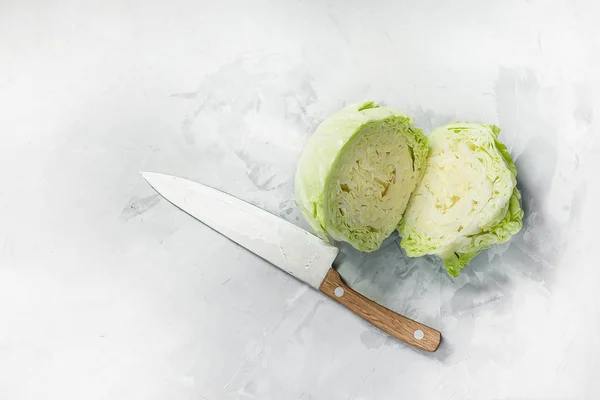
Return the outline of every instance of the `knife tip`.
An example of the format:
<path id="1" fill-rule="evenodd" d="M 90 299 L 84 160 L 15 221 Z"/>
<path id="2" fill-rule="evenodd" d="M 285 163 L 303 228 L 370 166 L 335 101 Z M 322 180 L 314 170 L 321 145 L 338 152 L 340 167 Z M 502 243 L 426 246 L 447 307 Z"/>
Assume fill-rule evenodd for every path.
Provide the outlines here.
<path id="1" fill-rule="evenodd" d="M 145 181 L 151 185 L 152 185 L 152 183 L 151 181 L 156 177 L 157 173 L 145 171 L 139 171 L 140 174 Z"/>
<path id="2" fill-rule="evenodd" d="M 139 171 L 141 175 L 146 181 L 149 184 L 153 187 L 155 187 L 155 184 L 166 181 L 164 179 L 175 178 L 161 173 L 144 171 Z"/>
<path id="3" fill-rule="evenodd" d="M 143 178 L 147 180 L 153 176 L 158 174 L 154 172 L 144 171 L 139 171 L 139 172 Z"/>

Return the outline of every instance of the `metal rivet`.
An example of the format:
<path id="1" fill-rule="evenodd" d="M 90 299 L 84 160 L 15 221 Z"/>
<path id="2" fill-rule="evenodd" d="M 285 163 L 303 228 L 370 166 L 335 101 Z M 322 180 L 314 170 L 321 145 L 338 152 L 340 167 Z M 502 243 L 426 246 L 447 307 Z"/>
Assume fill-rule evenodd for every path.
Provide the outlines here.
<path id="1" fill-rule="evenodd" d="M 334 293 L 336 297 L 340 297 L 343 296 L 344 292 L 344 289 L 341 287 L 337 287 L 334 289 Z"/>
<path id="2" fill-rule="evenodd" d="M 416 330 L 414 333 L 414 338 L 417 340 L 422 340 L 424 337 L 424 332 L 421 330 Z"/>

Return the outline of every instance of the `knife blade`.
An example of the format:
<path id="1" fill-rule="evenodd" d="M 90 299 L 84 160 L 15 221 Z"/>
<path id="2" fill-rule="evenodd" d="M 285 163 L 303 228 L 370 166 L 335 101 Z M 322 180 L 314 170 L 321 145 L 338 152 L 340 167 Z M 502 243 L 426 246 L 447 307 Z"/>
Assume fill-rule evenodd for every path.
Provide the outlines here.
<path id="1" fill-rule="evenodd" d="M 441 340 L 441 332 L 394 312 L 361 295 L 344 283 L 339 273 L 331 267 L 340 250 L 297 226 L 262 209 L 226 193 L 205 185 L 179 177 L 153 172 L 142 172 L 142 176 L 160 195 L 183 211 L 303 282 L 320 291 L 387 333 L 418 348 L 428 351 L 436 351 Z"/>

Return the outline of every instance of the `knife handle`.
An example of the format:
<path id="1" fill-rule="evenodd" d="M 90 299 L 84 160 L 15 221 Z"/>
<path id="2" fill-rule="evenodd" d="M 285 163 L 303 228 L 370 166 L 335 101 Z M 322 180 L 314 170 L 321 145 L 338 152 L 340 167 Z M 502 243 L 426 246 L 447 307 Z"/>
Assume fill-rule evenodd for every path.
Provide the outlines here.
<path id="1" fill-rule="evenodd" d="M 331 268 L 320 286 L 319 290 L 354 313 L 378 328 L 396 338 L 406 343 L 427 351 L 432 352 L 438 348 L 441 340 L 441 332 L 396 313 L 363 296 L 346 285 L 338 272 Z"/>

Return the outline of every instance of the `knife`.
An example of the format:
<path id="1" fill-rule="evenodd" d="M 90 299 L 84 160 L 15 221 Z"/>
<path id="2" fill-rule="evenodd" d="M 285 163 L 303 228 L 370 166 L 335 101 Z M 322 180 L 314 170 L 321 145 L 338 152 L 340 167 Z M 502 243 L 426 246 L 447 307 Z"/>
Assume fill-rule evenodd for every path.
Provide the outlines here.
<path id="1" fill-rule="evenodd" d="M 349 287 L 332 265 L 340 250 L 314 235 L 275 215 L 223 192 L 205 185 L 175 176 L 150 172 L 142 172 L 143 178 L 164 198 L 188 214 L 301 281 L 320 291 L 381 330 L 402 341 L 421 349 L 432 352 L 438 348 L 442 337 L 439 331 L 394 312 L 363 296 Z"/>

